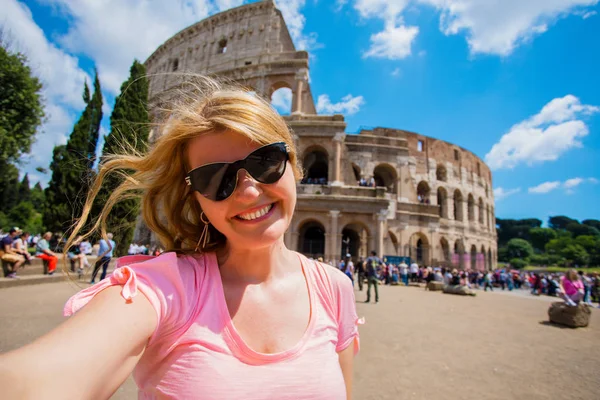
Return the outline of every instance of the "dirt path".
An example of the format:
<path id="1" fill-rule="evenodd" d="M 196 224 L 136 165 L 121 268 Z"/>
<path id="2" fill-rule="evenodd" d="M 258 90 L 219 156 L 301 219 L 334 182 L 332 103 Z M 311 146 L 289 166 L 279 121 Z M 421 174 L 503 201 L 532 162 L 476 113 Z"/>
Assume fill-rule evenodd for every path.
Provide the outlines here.
<path id="1" fill-rule="evenodd" d="M 361 328 L 361 352 L 355 361 L 354 398 L 359 400 L 382 399 L 474 400 L 503 399 L 583 399 L 596 400 L 600 398 L 600 310 L 594 308 L 590 327 L 576 330 L 564 329 L 542 323 L 547 320 L 548 298 L 531 298 L 525 293 L 478 293 L 477 297 L 469 298 L 426 292 L 422 289 L 409 287 L 380 287 L 381 302 L 377 305 L 360 303 L 365 297 L 364 293 L 356 292 L 358 313 L 368 321 Z M 27 343 L 51 329 L 62 321 L 62 307 L 67 298 L 77 290 L 65 282 L 0 290 L 0 353 Z M 112 399 L 132 399 L 137 397 L 134 382 L 129 378 Z"/>

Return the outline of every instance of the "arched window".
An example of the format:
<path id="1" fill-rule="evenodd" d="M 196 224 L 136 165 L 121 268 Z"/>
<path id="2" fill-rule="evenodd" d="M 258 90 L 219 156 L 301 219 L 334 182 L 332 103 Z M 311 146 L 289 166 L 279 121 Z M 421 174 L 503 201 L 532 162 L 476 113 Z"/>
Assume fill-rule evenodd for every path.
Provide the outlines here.
<path id="1" fill-rule="evenodd" d="M 463 200 L 462 193 L 457 188 L 454 193 L 454 219 L 458 221 L 463 221 Z"/>
<path id="2" fill-rule="evenodd" d="M 223 38 L 219 41 L 218 46 L 219 44 L 218 50 L 218 54 L 223 54 L 227 52 L 227 40 L 224 38 Z"/>
<path id="3" fill-rule="evenodd" d="M 438 165 L 436 168 L 436 177 L 438 181 L 441 181 L 446 182 L 447 180 L 447 169 L 443 165 L 439 164 Z"/>
<path id="4" fill-rule="evenodd" d="M 427 182 L 426 181 L 422 181 L 418 184 L 417 189 L 417 198 L 420 203 L 425 204 L 430 204 L 430 188 Z"/>
<path id="5" fill-rule="evenodd" d="M 314 148 L 306 152 L 303 161 L 303 167 L 305 171 L 305 175 L 301 183 L 304 184 L 328 184 L 328 156 L 324 149 L 320 148 Z"/>
<path id="6" fill-rule="evenodd" d="M 179 63 L 178 59 L 174 59 L 172 65 L 172 70 L 173 72 L 177 71 L 179 67 Z"/>
<path id="7" fill-rule="evenodd" d="M 441 218 L 448 218 L 448 215 L 447 192 L 443 187 L 439 187 L 437 191 L 437 204 L 439 205 L 440 209 L 439 208 Z"/>
<path id="8" fill-rule="evenodd" d="M 479 205 L 478 209 L 479 217 L 479 222 L 482 226 L 484 223 L 484 215 L 485 213 L 484 208 L 484 204 L 482 198 L 479 198 Z"/>
<path id="9" fill-rule="evenodd" d="M 475 220 L 474 211 L 474 199 L 472 194 L 469 194 L 468 199 L 468 219 L 469 221 L 473 221 Z"/>

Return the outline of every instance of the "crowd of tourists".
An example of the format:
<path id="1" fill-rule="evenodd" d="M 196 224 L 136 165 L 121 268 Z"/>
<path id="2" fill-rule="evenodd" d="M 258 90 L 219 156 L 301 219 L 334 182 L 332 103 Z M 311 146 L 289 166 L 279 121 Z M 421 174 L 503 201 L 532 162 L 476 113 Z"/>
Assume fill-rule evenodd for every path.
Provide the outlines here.
<path id="1" fill-rule="evenodd" d="M 461 270 L 454 268 L 420 266 L 415 262 L 408 264 L 402 261 L 400 264 L 388 263 L 386 259 L 377 257 L 375 252 L 371 252 L 371 256 L 366 259 L 361 257 L 354 263 L 350 254 L 338 261 L 327 260 L 326 263 L 343 271 L 352 281 L 354 286 L 356 281 L 361 292 L 364 282 L 368 282 L 367 303 L 370 298 L 371 285 L 375 288 L 376 303 L 379 298 L 376 284 L 392 285 L 416 283 L 428 283 L 432 281 L 439 281 L 446 285 L 459 286 L 465 286 L 471 289 L 492 290 L 528 290 L 533 295 L 539 296 L 543 295 L 561 297 L 568 305 L 576 305 L 581 302 L 592 306 L 597 302 L 600 309 L 600 274 L 593 272 L 577 271 L 572 269 L 564 273 L 542 273 L 514 270 L 503 268 L 492 271 L 466 270 Z"/>
<path id="2" fill-rule="evenodd" d="M 18 271 L 30 264 L 35 257 L 43 261 L 45 275 L 52 276 L 56 271 L 59 255 L 63 251 L 64 239 L 50 232 L 33 235 L 14 226 L 8 233 L 0 232 L 0 252 L 4 277 L 12 279 L 19 279 Z M 97 275 L 102 268 L 100 280 L 104 279 L 116 246 L 112 233 L 107 233 L 107 240 L 101 238 L 95 246 L 81 236 L 78 236 L 68 250 L 67 254 L 71 267 L 71 272 L 77 272 L 80 279 L 92 266 L 87 258 L 95 252 L 97 256 L 90 283 L 94 283 Z"/>

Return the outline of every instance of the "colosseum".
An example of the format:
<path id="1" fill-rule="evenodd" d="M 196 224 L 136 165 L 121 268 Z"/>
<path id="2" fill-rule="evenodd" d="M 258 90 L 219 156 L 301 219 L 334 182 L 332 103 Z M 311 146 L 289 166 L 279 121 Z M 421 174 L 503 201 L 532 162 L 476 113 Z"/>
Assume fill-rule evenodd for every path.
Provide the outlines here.
<path id="1" fill-rule="evenodd" d="M 150 80 L 150 108 L 154 118 L 159 118 L 157 112 L 173 88 L 181 84 L 182 72 L 219 75 L 238 82 L 268 99 L 281 87 L 292 91 L 291 112 L 285 118 L 293 132 L 306 175 L 303 181 L 297 185 L 298 201 L 294 219 L 285 236 L 286 246 L 313 257 L 322 256 L 328 260 L 338 259 L 349 252 L 354 258 L 365 256 L 372 250 L 393 260 L 406 256 L 424 265 L 451 265 L 463 268 L 489 269 L 496 267 L 497 247 L 491 172 L 484 162 L 471 152 L 454 144 L 405 130 L 388 128 L 363 129 L 357 134 L 347 134 L 344 115 L 317 115 L 309 81 L 309 53 L 296 49 L 281 13 L 270 0 L 241 6 L 212 16 L 181 31 L 161 45 L 145 62 Z"/>

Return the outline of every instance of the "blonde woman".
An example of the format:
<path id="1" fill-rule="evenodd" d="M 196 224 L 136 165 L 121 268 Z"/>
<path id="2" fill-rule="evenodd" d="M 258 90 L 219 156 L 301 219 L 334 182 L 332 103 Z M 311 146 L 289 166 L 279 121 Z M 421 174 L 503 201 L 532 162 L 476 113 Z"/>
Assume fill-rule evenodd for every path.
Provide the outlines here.
<path id="1" fill-rule="evenodd" d="M 95 227 L 101 227 L 115 202 L 141 190 L 144 221 L 170 251 L 158 257 L 124 257 L 110 277 L 70 298 L 65 308 L 66 315 L 73 315 L 66 323 L 28 346 L 0 357 L 0 383 L 4 398 L 75 398 L 104 399 L 110 397 L 132 371 L 141 398 L 258 399 L 345 399 L 351 398 L 353 358 L 358 348 L 358 322 L 351 283 L 343 273 L 287 249 L 282 238 L 292 219 L 296 201 L 296 183 L 302 176 L 294 143 L 285 122 L 265 100 L 236 88 L 226 88 L 208 80 L 210 87 L 203 97 L 170 116 L 161 136 L 146 155 L 116 156 L 103 163 L 77 228 L 83 227 L 101 180 L 109 173 L 133 171 L 131 177 L 112 193 Z M 70 378 L 65 380 L 47 372 L 58 370 Z"/>
<path id="2" fill-rule="evenodd" d="M 567 304 L 571 306 L 575 306 L 583 299 L 584 295 L 584 287 L 583 282 L 579 279 L 579 275 L 575 269 L 569 269 L 565 276 L 561 277 L 560 282 L 560 289 L 559 296 L 564 299 Z"/>

